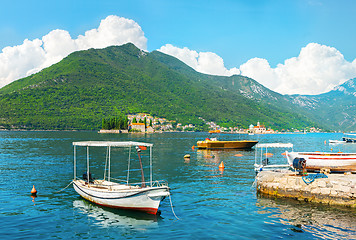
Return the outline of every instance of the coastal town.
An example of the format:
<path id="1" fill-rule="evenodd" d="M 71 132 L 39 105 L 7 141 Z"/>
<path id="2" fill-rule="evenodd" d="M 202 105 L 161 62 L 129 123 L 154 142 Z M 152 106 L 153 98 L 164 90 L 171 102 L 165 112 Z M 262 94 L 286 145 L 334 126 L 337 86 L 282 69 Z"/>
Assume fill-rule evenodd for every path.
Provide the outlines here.
<path id="1" fill-rule="evenodd" d="M 128 123 L 128 130 L 121 130 L 111 129 L 113 130 L 101 129 L 100 133 L 117 132 L 123 133 L 128 132 L 146 133 L 163 132 L 192 132 L 196 131 L 196 126 L 190 123 L 184 125 L 175 121 L 167 120 L 166 118 L 154 117 L 148 114 L 142 113 L 137 114 L 133 114 L 127 115 Z M 304 129 L 284 129 L 280 131 L 267 127 L 259 122 L 256 123 L 256 125 L 250 124 L 248 128 L 242 128 L 238 126 L 234 127 L 222 127 L 215 123 L 216 122 L 208 121 L 202 118 L 199 118 L 206 124 L 209 131 L 214 131 L 224 133 L 254 134 L 265 134 L 288 133 L 295 133 L 318 132 L 322 132 L 322 129 L 311 127 Z"/>

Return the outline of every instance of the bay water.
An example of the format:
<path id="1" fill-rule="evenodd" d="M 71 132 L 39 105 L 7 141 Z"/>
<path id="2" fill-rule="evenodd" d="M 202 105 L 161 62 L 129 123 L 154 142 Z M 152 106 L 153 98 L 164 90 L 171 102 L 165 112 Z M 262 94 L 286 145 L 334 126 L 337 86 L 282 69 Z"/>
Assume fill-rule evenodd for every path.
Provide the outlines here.
<path id="1" fill-rule="evenodd" d="M 289 199 L 281 199 L 258 196 L 254 186 L 255 174 L 253 165 L 255 160 L 255 150 L 245 151 L 234 150 L 220 151 L 193 150 L 192 146 L 198 141 L 210 136 L 206 133 L 165 133 L 143 134 L 101 134 L 93 132 L 37 131 L 0 131 L 0 235 L 2 239 L 138 239 L 327 239 L 356 239 L 356 209 L 346 208 L 300 202 Z M 167 180 L 171 189 L 173 207 L 178 219 L 173 214 L 168 197 L 160 205 L 161 216 L 153 216 L 142 213 L 100 207 L 83 199 L 68 185 L 73 179 L 73 141 L 139 141 L 153 143 L 153 179 L 158 180 Z M 342 133 L 309 133 L 307 134 L 281 134 L 255 135 L 221 134 L 218 138 L 227 140 L 240 139 L 254 139 L 262 143 L 274 142 L 293 143 L 295 151 L 333 151 L 356 152 L 356 144 L 348 144 L 328 145 L 328 139 L 341 139 Z M 91 154 L 91 171 L 96 178 L 102 178 L 105 161 L 105 154 L 98 151 Z M 122 178 L 126 176 L 126 158 L 116 157 L 120 153 L 114 151 L 112 161 L 112 177 Z M 274 163 L 286 163 L 286 159 L 278 152 L 271 151 L 274 155 L 269 159 Z M 78 160 L 79 168 L 85 167 L 85 151 L 77 150 L 84 158 Z M 34 184 L 38 192 L 37 197 L 32 198 L 30 192 Z M 225 168 L 222 172 L 217 166 L 224 161 Z M 185 154 L 191 154 L 191 159 L 184 159 Z M 133 165 L 133 174 L 140 171 Z"/>

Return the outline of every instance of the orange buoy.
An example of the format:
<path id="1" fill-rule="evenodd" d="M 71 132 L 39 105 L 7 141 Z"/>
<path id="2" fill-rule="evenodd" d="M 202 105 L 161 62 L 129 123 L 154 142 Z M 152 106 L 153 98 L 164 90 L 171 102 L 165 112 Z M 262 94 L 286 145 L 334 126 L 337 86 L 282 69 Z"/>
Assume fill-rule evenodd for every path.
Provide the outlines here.
<path id="1" fill-rule="evenodd" d="M 234 156 L 238 157 L 242 157 L 244 155 L 240 154 L 235 154 Z"/>
<path id="2" fill-rule="evenodd" d="M 195 148 L 194 144 L 191 148 L 193 151 Z"/>
<path id="3" fill-rule="evenodd" d="M 269 156 L 273 156 L 273 154 L 271 153 L 265 153 L 262 155 Z"/>
<path id="4" fill-rule="evenodd" d="M 224 169 L 224 165 L 223 161 L 222 161 L 219 166 L 219 169 Z"/>
<path id="5" fill-rule="evenodd" d="M 31 191 L 32 196 L 33 195 L 36 195 L 37 194 L 37 190 L 35 188 L 33 184 L 33 187 Z"/>
<path id="6" fill-rule="evenodd" d="M 286 152 L 284 152 L 280 155 L 286 156 Z"/>

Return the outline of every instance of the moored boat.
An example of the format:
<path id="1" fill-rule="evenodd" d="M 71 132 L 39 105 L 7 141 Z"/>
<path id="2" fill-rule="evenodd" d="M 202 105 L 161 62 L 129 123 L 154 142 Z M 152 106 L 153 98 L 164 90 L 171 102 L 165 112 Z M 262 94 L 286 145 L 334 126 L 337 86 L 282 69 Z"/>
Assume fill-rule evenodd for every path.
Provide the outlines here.
<path id="1" fill-rule="evenodd" d="M 153 181 L 152 176 L 152 148 L 153 144 L 138 142 L 118 142 L 96 141 L 88 141 L 86 142 L 73 142 L 74 150 L 74 175 L 73 186 L 75 190 L 81 197 L 99 205 L 108 207 L 142 211 L 152 214 L 157 214 L 161 200 L 170 195 L 168 184 L 164 181 Z M 120 148 L 129 148 L 127 179 L 119 181 L 111 177 L 111 148 L 115 147 Z M 106 147 L 106 158 L 103 179 L 97 180 L 92 179 L 91 174 L 89 170 L 90 166 L 89 147 Z M 131 151 L 133 150 L 137 152 L 141 168 L 141 183 L 129 183 L 130 164 L 132 156 Z M 86 147 L 87 163 L 87 170 L 82 179 L 77 177 L 76 168 L 77 163 L 76 150 L 78 146 Z M 141 158 L 141 150 L 147 150 L 149 147 L 150 177 L 150 181 L 146 182 L 145 181 Z"/>
<path id="2" fill-rule="evenodd" d="M 329 144 L 339 144 L 346 143 L 346 141 L 336 140 L 329 140 Z"/>
<path id="3" fill-rule="evenodd" d="M 292 149 L 293 151 L 293 144 L 291 143 L 260 143 L 256 145 L 255 158 L 255 163 L 254 165 L 256 174 L 262 171 L 280 171 L 283 169 L 287 169 L 287 170 L 292 167 L 289 164 L 283 163 L 277 160 L 279 162 L 272 163 L 269 158 L 274 155 L 268 150 L 275 149 Z M 283 152 L 282 155 L 285 155 L 285 152 Z"/>
<path id="4" fill-rule="evenodd" d="M 356 153 L 349 153 L 317 152 L 295 152 L 286 152 L 288 162 L 292 167 L 293 162 L 296 158 L 305 160 L 305 170 L 310 171 L 319 171 L 323 169 L 328 169 L 332 172 L 356 172 Z"/>
<path id="5" fill-rule="evenodd" d="M 344 137 L 342 137 L 343 141 L 347 143 L 356 143 L 356 134 L 344 134 Z"/>
<path id="6" fill-rule="evenodd" d="M 208 138 L 203 141 L 198 141 L 197 143 L 197 147 L 200 149 L 250 149 L 255 145 L 259 142 L 258 141 L 250 140 L 244 140 L 226 141 L 222 141 L 218 140 L 215 138 Z"/>

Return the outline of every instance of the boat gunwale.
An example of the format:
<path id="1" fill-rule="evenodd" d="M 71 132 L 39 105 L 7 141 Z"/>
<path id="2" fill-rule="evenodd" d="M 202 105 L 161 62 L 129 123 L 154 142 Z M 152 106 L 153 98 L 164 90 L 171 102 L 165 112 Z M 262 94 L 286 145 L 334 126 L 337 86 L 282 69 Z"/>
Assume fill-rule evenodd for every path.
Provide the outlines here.
<path id="1" fill-rule="evenodd" d="M 324 156 L 328 157 L 337 156 L 355 156 L 355 160 L 356 158 L 356 153 L 340 153 L 324 152 L 288 152 L 291 153 L 295 153 L 302 156 L 309 156 L 307 155 L 316 156 Z M 352 159 L 354 159 L 353 157 Z"/>
<path id="2" fill-rule="evenodd" d="M 119 190 L 105 191 L 101 191 L 97 189 L 93 188 L 91 188 L 85 185 L 79 186 L 77 183 L 73 182 L 73 183 L 80 191 L 89 196 L 94 198 L 103 199 L 113 200 L 118 199 L 126 198 L 131 197 L 144 193 L 151 191 L 160 190 L 164 189 L 169 191 L 169 187 L 167 186 L 153 187 L 139 188 L 133 189 Z M 127 195 L 119 197 L 103 197 L 95 195 L 92 194 L 85 191 L 85 190 L 89 190 L 100 193 L 111 193 L 109 194 L 118 193 L 124 193 L 135 192 L 131 195 Z"/>

